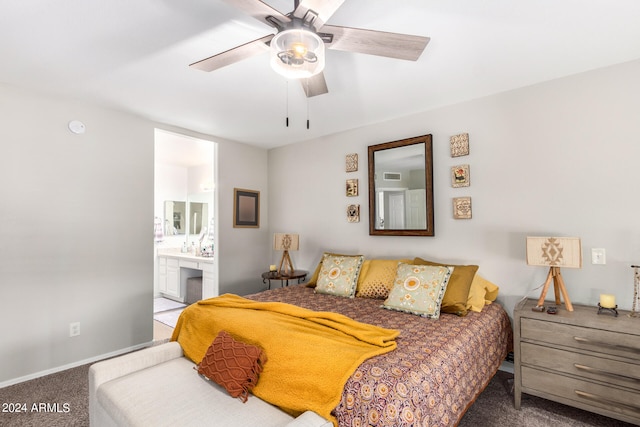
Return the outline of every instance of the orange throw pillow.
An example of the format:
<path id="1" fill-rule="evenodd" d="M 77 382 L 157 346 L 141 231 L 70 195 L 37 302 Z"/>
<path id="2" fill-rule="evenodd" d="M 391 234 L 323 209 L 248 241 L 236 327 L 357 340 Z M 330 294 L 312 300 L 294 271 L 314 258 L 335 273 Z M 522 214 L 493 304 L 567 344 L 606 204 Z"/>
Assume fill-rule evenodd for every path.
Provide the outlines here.
<path id="1" fill-rule="evenodd" d="M 208 349 L 201 362 L 196 366 L 198 373 L 224 387 L 232 397 L 240 397 L 243 402 L 247 401 L 249 393 L 257 383 L 259 375 L 262 371 L 266 358 L 264 351 L 259 347 L 238 341 L 225 331 L 220 331 Z"/>

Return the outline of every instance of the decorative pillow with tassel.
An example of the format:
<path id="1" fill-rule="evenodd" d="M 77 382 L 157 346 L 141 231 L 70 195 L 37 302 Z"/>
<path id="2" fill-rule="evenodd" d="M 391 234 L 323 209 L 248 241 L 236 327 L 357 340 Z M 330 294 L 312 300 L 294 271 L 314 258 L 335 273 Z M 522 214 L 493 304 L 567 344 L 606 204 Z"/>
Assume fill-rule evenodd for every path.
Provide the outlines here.
<path id="1" fill-rule="evenodd" d="M 208 349 L 202 361 L 194 368 L 207 379 L 215 382 L 225 388 L 232 397 L 239 397 L 243 402 L 247 401 L 249 392 L 255 387 L 264 364 L 267 360 L 266 355 L 260 347 L 238 341 L 225 331 L 220 331 Z"/>

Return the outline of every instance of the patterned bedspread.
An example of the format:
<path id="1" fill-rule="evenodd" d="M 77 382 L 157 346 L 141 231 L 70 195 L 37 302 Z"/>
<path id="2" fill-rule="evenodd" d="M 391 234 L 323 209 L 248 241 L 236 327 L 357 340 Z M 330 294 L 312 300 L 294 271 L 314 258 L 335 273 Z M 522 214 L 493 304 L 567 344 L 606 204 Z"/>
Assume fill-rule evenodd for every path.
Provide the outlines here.
<path id="1" fill-rule="evenodd" d="M 384 327 L 401 330 L 396 351 L 363 362 L 345 385 L 341 401 L 334 411 L 340 427 L 377 426 L 453 426 L 459 422 L 464 413 L 490 381 L 512 346 L 512 329 L 508 315 L 498 303 L 487 305 L 481 313 L 471 312 L 464 318 L 445 313 L 435 320 L 380 308 L 382 300 L 362 298 L 347 298 L 318 294 L 303 285 L 297 285 L 246 296 L 251 299 L 262 301 L 280 301 L 315 310 L 339 312 L 359 321 Z"/>

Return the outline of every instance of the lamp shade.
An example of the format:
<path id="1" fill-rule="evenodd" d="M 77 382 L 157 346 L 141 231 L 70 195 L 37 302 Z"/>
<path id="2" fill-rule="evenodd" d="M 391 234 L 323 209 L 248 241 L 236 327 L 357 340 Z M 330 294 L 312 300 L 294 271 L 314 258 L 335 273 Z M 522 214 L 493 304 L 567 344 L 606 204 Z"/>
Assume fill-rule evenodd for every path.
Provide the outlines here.
<path id="1" fill-rule="evenodd" d="M 276 250 L 297 251 L 299 248 L 299 234 L 278 233 L 274 233 L 274 242 L 273 249 Z"/>
<path id="2" fill-rule="evenodd" d="M 310 30 L 298 28 L 282 31 L 275 35 L 270 43 L 271 57 L 271 65 L 274 70 L 287 78 L 294 79 L 307 78 L 319 73 L 324 69 L 325 61 L 324 42 L 319 36 Z"/>
<path id="3" fill-rule="evenodd" d="M 582 268 L 582 259 L 581 242 L 580 238 L 574 237 L 527 237 L 526 244 L 526 250 L 527 264 L 535 266 L 544 266 L 574 268 Z"/>

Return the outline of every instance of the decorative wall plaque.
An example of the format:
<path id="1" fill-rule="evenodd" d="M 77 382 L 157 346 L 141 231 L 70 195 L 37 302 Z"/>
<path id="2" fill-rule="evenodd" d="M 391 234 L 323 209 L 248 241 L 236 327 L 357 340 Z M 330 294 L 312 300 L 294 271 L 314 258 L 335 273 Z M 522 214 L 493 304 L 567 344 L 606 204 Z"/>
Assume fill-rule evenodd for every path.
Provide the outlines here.
<path id="1" fill-rule="evenodd" d="M 456 135 L 450 137 L 450 143 L 451 157 L 455 157 L 467 155 L 469 154 L 469 133 L 464 133 Z"/>
<path id="2" fill-rule="evenodd" d="M 456 188 L 461 187 L 468 187 L 470 184 L 470 178 L 469 165 L 468 164 L 462 165 L 455 166 L 451 168 L 451 173 L 452 187 Z"/>
<path id="3" fill-rule="evenodd" d="M 358 186 L 359 187 L 358 179 L 348 179 L 350 180 L 346 180 L 346 196 L 350 197 L 357 196 L 358 196 L 359 192 Z"/>
<path id="4" fill-rule="evenodd" d="M 348 222 L 352 223 L 359 222 L 360 220 L 360 205 L 358 204 L 351 204 L 353 205 L 348 205 L 347 210 L 347 216 Z"/>
<path id="5" fill-rule="evenodd" d="M 354 172 L 358 170 L 358 155 L 357 153 L 353 153 L 351 154 L 347 154 L 346 157 L 346 172 Z"/>
<path id="6" fill-rule="evenodd" d="M 454 219 L 471 219 L 472 217 L 471 201 L 471 197 L 459 197 L 453 199 L 453 203 Z"/>

